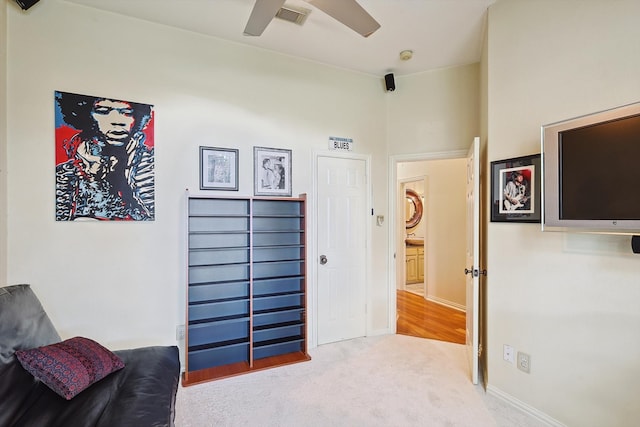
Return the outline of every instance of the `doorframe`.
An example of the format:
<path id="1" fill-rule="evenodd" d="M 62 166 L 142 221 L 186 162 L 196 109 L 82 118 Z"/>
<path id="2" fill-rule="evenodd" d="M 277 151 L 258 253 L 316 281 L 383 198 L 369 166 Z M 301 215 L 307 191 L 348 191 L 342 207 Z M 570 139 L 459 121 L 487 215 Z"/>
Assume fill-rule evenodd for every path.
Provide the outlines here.
<path id="1" fill-rule="evenodd" d="M 428 222 L 427 202 L 428 196 L 427 192 L 428 184 L 428 179 L 427 175 L 420 175 L 396 180 L 400 188 L 396 187 L 396 190 L 402 190 L 398 194 L 398 198 L 395 210 L 396 214 L 401 211 L 401 200 L 400 195 L 402 191 L 406 191 L 406 185 L 415 182 L 422 182 L 423 188 L 423 214 L 422 221 Z M 406 260 L 406 245 L 398 244 L 397 249 L 396 258 Z M 402 226 L 399 217 L 397 224 L 392 223 L 390 224 L 396 228 L 397 237 L 400 233 L 400 229 L 403 231 L 402 235 L 406 234 L 406 227 Z M 402 289 L 406 291 L 406 266 L 402 270 L 401 279 Z M 427 298 L 427 276 L 425 275 L 423 282 L 424 297 Z M 425 227 L 425 233 L 424 240 L 426 244 L 427 240 L 428 227 Z M 427 257 L 425 257 L 423 264 L 424 271 L 426 272 Z M 398 289 L 397 272 L 396 270 L 396 289 Z"/>
<path id="2" fill-rule="evenodd" d="M 397 213 L 398 193 L 397 170 L 398 163 L 466 158 L 469 150 L 455 150 L 451 151 L 426 153 L 392 155 L 389 159 L 389 224 L 389 250 L 388 254 L 389 264 L 389 274 L 388 281 L 390 285 L 388 288 L 389 292 L 388 299 L 389 303 L 388 312 L 388 321 L 391 333 L 397 333 L 397 320 L 396 316 L 397 308 L 396 282 L 398 263 L 397 255 L 404 252 L 401 246 L 397 233 Z"/>
<path id="3" fill-rule="evenodd" d="M 307 277 L 312 279 L 307 281 L 307 307 L 312 309 L 307 311 L 307 339 L 309 348 L 314 348 L 318 346 L 317 330 L 318 326 L 318 285 L 317 281 L 318 239 L 318 203 L 317 199 L 318 191 L 318 158 L 323 157 L 356 160 L 361 160 L 365 162 L 365 173 L 366 201 L 367 211 L 363 212 L 362 220 L 368 225 L 365 229 L 365 243 L 366 247 L 365 260 L 365 299 L 366 309 L 365 336 L 368 336 L 371 330 L 371 311 L 367 309 L 371 304 L 370 297 L 371 293 L 370 284 L 371 253 L 372 228 L 376 222 L 373 214 L 369 215 L 368 212 L 373 212 L 372 202 L 371 155 L 339 151 L 319 150 L 313 150 L 312 181 L 313 195 L 306 200 L 312 204 L 307 206 L 307 219 L 311 211 L 312 245 L 307 245 L 307 265 Z M 307 236 L 307 242 L 309 242 L 311 236 Z"/>

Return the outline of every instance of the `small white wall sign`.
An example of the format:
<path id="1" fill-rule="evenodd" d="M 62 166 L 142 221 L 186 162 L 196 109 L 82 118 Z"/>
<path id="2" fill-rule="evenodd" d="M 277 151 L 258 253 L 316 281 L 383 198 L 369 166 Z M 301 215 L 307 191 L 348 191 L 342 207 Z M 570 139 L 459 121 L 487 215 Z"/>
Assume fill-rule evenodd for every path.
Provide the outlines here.
<path id="1" fill-rule="evenodd" d="M 352 151 L 353 147 L 353 138 L 329 137 L 329 150 L 333 150 Z"/>

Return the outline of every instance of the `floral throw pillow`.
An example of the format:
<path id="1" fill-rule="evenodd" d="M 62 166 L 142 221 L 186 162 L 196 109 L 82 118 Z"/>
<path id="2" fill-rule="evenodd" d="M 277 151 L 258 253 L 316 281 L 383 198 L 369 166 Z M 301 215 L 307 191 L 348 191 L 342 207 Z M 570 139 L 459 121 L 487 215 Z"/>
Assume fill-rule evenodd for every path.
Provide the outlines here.
<path id="1" fill-rule="evenodd" d="M 124 367 L 123 361 L 116 355 L 98 343 L 90 339 L 82 337 L 75 337 L 64 341 L 46 346 L 25 350 L 18 350 L 15 354 L 22 366 L 35 377 L 65 399 L 69 400 L 93 384 L 110 374 Z"/>

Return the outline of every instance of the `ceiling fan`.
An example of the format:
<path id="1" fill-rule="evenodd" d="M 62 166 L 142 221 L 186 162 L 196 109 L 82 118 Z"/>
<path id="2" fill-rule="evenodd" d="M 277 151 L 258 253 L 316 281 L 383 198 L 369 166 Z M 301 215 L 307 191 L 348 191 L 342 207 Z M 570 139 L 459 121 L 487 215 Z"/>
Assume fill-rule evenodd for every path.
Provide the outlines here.
<path id="1" fill-rule="evenodd" d="M 380 24 L 359 5 L 356 0 L 304 0 L 308 3 L 316 7 L 348 27 L 365 37 L 367 37 L 380 28 Z M 286 0 L 256 0 L 255 4 L 245 28 L 244 34 L 250 36 L 260 36 L 279 10 L 284 4 Z"/>

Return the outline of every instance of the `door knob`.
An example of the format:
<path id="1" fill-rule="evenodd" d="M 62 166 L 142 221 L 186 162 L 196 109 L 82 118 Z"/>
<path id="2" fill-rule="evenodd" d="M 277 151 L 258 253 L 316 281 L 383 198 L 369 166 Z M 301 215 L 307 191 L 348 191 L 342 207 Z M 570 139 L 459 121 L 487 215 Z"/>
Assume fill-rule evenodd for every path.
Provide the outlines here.
<path id="1" fill-rule="evenodd" d="M 321 255 L 319 261 L 320 259 L 320 264 L 323 265 L 327 264 L 328 260 L 326 256 L 325 255 Z"/>

